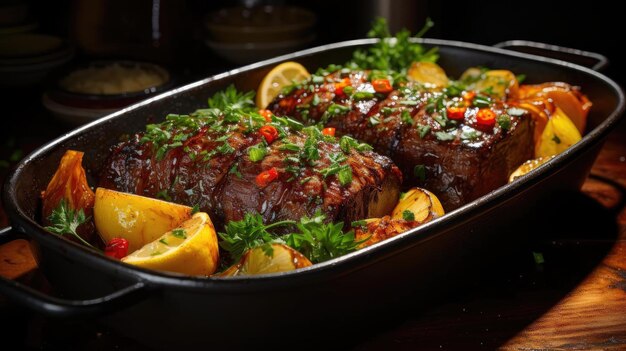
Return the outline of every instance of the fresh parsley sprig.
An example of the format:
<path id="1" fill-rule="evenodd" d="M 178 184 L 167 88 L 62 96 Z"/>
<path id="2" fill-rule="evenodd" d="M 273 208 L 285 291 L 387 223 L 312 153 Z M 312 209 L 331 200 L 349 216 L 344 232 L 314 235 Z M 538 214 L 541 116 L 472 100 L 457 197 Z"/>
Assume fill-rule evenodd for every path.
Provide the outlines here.
<path id="1" fill-rule="evenodd" d="M 239 260 L 244 253 L 249 250 L 263 245 L 269 243 L 275 242 L 277 236 L 269 231 L 270 229 L 282 226 L 295 224 L 297 222 L 289 220 L 277 222 L 267 225 L 263 224 L 263 219 L 260 214 L 253 214 L 247 213 L 241 221 L 230 221 L 225 227 L 225 232 L 218 233 L 221 239 L 220 246 L 223 250 L 227 251 L 235 262 Z"/>
<path id="2" fill-rule="evenodd" d="M 308 258 L 312 263 L 317 263 L 329 260 L 346 254 L 355 251 L 361 242 L 355 240 L 355 236 L 352 230 L 346 233 L 343 232 L 343 222 L 335 223 L 325 223 L 325 216 L 318 211 L 313 217 L 303 217 L 297 225 L 298 232 L 287 235 L 285 239 L 286 244 L 298 251 Z"/>
<path id="3" fill-rule="evenodd" d="M 392 37 L 388 27 L 387 22 L 384 18 L 377 18 L 368 34 L 368 37 L 375 38 L 380 38 L 381 40 L 366 50 L 357 50 L 354 52 L 352 62 L 363 69 L 370 69 L 384 71 L 395 71 L 399 72 L 407 69 L 414 61 L 422 61 L 435 62 L 438 58 L 436 47 L 426 51 L 422 45 L 411 41 L 412 35 L 407 29 L 402 30 Z M 416 39 L 421 37 L 435 24 L 428 18 L 423 29 L 414 36 Z"/>
<path id="4" fill-rule="evenodd" d="M 77 232 L 77 228 L 88 221 L 90 217 L 86 217 L 83 209 L 75 210 L 71 209 L 68 202 L 64 198 L 60 200 L 58 205 L 52 212 L 48 219 L 52 225 L 50 226 L 46 226 L 45 229 L 53 233 L 61 236 L 66 235 L 70 235 L 76 238 L 85 245 L 95 249 L 95 247 L 81 237 Z"/>
<path id="5" fill-rule="evenodd" d="M 225 231 L 218 234 L 221 238 L 220 247 L 229 253 L 233 262 L 237 262 L 246 251 L 261 246 L 269 257 L 272 251 L 265 249 L 272 243 L 284 243 L 302 253 L 314 263 L 322 262 L 356 250 L 361 241 L 356 241 L 353 231 L 343 233 L 343 223 L 325 223 L 326 218 L 319 210 L 314 216 L 301 218 L 299 222 L 287 220 L 265 225 L 260 214 L 246 214 L 242 220 L 229 222 L 225 227 Z M 297 228 L 295 232 L 285 235 L 276 234 L 273 228 L 291 226 Z"/>

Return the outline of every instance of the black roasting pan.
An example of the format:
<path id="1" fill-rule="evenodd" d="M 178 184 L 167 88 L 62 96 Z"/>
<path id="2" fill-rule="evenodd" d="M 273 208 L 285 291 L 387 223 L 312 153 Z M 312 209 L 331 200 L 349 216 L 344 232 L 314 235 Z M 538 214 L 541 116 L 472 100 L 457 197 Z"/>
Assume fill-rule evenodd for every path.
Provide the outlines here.
<path id="1" fill-rule="evenodd" d="M 242 90 L 255 90 L 266 73 L 278 63 L 295 59 L 311 70 L 330 64 L 347 62 L 355 48 L 373 44 L 375 39 L 363 39 L 322 46 L 250 65 L 208 78 L 159 95 L 77 129 L 45 145 L 26 157 L 14 170 L 3 187 L 3 200 L 13 229 L 0 231 L 0 242 L 23 235 L 31 240 L 40 267 L 57 292 L 57 296 L 49 296 L 13 281 L 0 278 L 0 293 L 43 314 L 71 318 L 93 317 L 118 331 L 152 346 L 180 346 L 202 342 L 243 343 L 260 339 L 272 343 L 272 335 L 293 336 L 303 340 L 317 340 L 319 336 L 349 323 L 365 330 L 385 311 L 401 308 L 405 299 L 429 301 L 428 297 L 448 289 L 451 272 L 460 271 L 471 258 L 477 259 L 487 249 L 516 242 L 507 231 L 533 212 L 537 205 L 563 192 L 579 191 L 608 133 L 617 125 L 624 109 L 624 94 L 617 84 L 597 71 L 564 61 L 504 49 L 452 41 L 423 39 L 424 45 L 439 47 L 441 65 L 451 77 L 457 77 L 469 66 L 504 68 L 527 75 L 527 82 L 563 81 L 580 86 L 594 104 L 589 117 L 587 133 L 582 140 L 528 176 L 494 191 L 434 221 L 386 241 L 345 256 L 298 271 L 264 276 L 233 278 L 199 278 L 150 271 L 127 265 L 46 232 L 39 223 L 40 193 L 52 176 L 63 153 L 68 149 L 85 151 L 84 164 L 91 178 L 97 174 L 111 146 L 123 135 L 142 130 L 146 123 L 160 120 L 168 113 L 186 113 L 205 106 L 207 97 L 231 84 Z M 605 63 L 599 55 L 535 44 L 534 52 L 544 50 L 568 59 Z"/>

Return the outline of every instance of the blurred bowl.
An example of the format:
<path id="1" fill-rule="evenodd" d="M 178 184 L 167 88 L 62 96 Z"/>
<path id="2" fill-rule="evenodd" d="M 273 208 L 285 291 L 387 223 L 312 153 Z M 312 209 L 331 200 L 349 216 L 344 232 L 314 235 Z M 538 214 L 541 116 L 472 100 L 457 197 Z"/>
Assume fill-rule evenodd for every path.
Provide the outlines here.
<path id="1" fill-rule="evenodd" d="M 54 70 L 62 66 L 73 58 L 74 54 L 74 48 L 66 41 L 57 37 L 40 34 L 15 34 L 11 35 L 0 36 L 0 86 L 5 87 L 19 87 L 36 85 L 40 83 Z"/>
<path id="2" fill-rule="evenodd" d="M 45 107 L 57 117 L 72 124 L 83 124 L 160 93 L 172 87 L 173 81 L 170 74 L 165 68 L 151 63 L 120 60 L 116 61 L 102 61 L 94 62 L 66 73 L 58 82 L 56 86 L 44 94 L 42 100 Z"/>
<path id="3" fill-rule="evenodd" d="M 225 43 L 206 40 L 205 44 L 215 52 L 220 57 L 236 64 L 246 64 L 277 56 L 299 50 L 307 47 L 315 38 L 313 34 L 304 38 L 279 42 L 259 43 Z"/>
<path id="4" fill-rule="evenodd" d="M 241 6 L 223 9 L 209 14 L 205 17 L 205 26 L 210 36 L 209 40 L 213 42 L 234 43 L 282 43 L 299 40 L 312 34 L 312 28 L 317 20 L 315 14 L 305 9 L 291 6 L 273 6 L 269 5 L 250 8 Z"/>

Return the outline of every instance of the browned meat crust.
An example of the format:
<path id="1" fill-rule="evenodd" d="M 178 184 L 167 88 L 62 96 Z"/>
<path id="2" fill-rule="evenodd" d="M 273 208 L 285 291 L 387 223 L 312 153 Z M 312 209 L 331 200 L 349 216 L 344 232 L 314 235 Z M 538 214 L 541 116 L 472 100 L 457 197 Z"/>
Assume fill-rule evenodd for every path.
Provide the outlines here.
<path id="1" fill-rule="evenodd" d="M 160 158 L 153 142 L 142 141 L 143 133 L 136 134 L 129 140 L 114 147 L 100 178 L 101 187 L 153 197 L 158 197 L 191 206 L 198 205 L 200 210 L 208 212 L 216 225 L 221 226 L 228 221 L 242 219 L 245 213 L 260 213 L 267 223 L 284 219 L 298 220 L 303 216 L 311 216 L 320 209 L 328 221 L 350 221 L 389 213 L 397 202 L 402 177 L 399 170 L 390 159 L 372 152 L 340 147 L 338 139 L 315 133 L 310 129 L 300 132 L 277 126 L 285 136 L 267 145 L 256 127 L 251 129 L 246 123 L 235 123 L 226 126 L 218 119 L 194 132 L 181 144 L 171 148 Z M 265 186 L 256 182 L 257 175 L 272 169 L 276 170 L 278 177 Z M 301 157 L 300 151 L 311 137 L 317 155 L 308 159 Z M 250 160 L 249 148 L 261 146 L 267 151 L 262 160 Z M 333 166 L 337 168 L 350 167 L 352 180 L 340 179 L 338 173 L 328 171 Z M 175 129 L 170 140 L 178 133 Z"/>
<path id="2" fill-rule="evenodd" d="M 371 144 L 376 152 L 391 157 L 403 172 L 406 186 L 420 186 L 435 192 L 448 212 L 507 183 L 508 175 L 520 164 L 532 157 L 532 121 L 527 112 L 517 109 L 510 117 L 510 126 L 506 131 L 497 124 L 489 129 L 477 124 L 476 115 L 480 108 L 469 105 L 463 121 L 450 121 L 432 106 L 440 103 L 462 103 L 462 97 L 447 98 L 439 91 L 407 85 L 388 94 L 376 94 L 366 71 L 338 71 L 325 77 L 323 83 L 308 82 L 273 101 L 268 108 L 277 115 L 290 116 L 308 123 L 319 123 L 336 128 L 338 135 L 350 135 L 359 140 Z M 507 113 L 509 107 L 503 101 L 492 101 L 489 108 L 498 115 Z M 347 83 L 352 89 L 351 95 L 336 91 L 337 84 Z"/>

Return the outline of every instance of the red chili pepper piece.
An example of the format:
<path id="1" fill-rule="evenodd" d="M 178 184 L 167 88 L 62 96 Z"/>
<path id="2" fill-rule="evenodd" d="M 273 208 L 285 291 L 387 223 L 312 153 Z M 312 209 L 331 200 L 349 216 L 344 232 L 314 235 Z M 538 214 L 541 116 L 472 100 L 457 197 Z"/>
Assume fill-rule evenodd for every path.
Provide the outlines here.
<path id="1" fill-rule="evenodd" d="M 448 119 L 455 120 L 463 120 L 465 116 L 465 113 L 467 109 L 466 107 L 457 107 L 453 106 L 447 108 L 447 115 Z"/>
<path id="2" fill-rule="evenodd" d="M 327 127 L 322 130 L 322 134 L 325 135 L 331 136 L 335 136 L 335 134 L 336 128 L 331 127 Z"/>
<path id="3" fill-rule="evenodd" d="M 479 126 L 484 127 L 491 128 L 495 125 L 496 121 L 496 114 L 490 109 L 480 109 L 476 115 L 477 123 Z"/>
<path id="4" fill-rule="evenodd" d="M 277 129 L 273 126 L 269 125 L 264 125 L 266 126 L 262 126 L 259 130 L 259 133 L 265 138 L 268 143 L 271 143 L 278 138 L 278 133 Z"/>
<path id="5" fill-rule="evenodd" d="M 261 115 L 267 122 L 271 122 L 272 121 L 272 117 L 273 113 L 269 110 L 265 109 L 261 109 L 258 111 Z"/>
<path id="6" fill-rule="evenodd" d="M 384 93 L 382 94 L 390 93 L 393 89 L 392 85 L 388 79 L 376 79 L 372 80 L 373 89 L 378 93 Z"/>
<path id="7" fill-rule="evenodd" d="M 278 173 L 275 167 L 272 167 L 271 169 L 264 171 L 257 175 L 256 179 L 256 184 L 260 187 L 264 187 L 266 186 L 278 177 Z"/>
<path id="8" fill-rule="evenodd" d="M 128 246 L 129 248 L 128 240 L 124 238 L 113 238 L 107 245 L 104 252 L 107 256 L 118 259 L 122 259 L 123 257 L 127 256 L 128 252 Z"/>
<path id="9" fill-rule="evenodd" d="M 348 78 L 343 78 L 342 81 L 335 83 L 335 94 L 338 95 L 342 96 L 345 95 L 343 90 L 346 86 L 350 85 L 350 79 Z"/>

